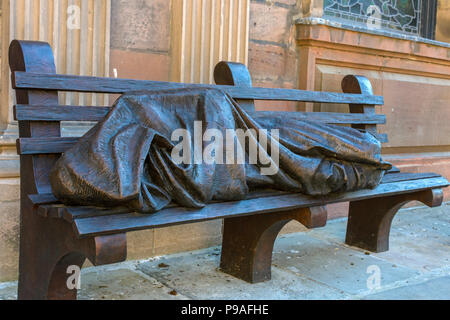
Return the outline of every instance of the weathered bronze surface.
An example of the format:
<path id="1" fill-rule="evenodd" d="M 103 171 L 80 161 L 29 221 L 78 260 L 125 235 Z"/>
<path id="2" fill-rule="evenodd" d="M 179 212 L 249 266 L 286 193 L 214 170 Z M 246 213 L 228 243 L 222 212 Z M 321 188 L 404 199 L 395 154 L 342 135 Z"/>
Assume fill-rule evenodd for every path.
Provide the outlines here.
<path id="1" fill-rule="evenodd" d="M 243 200 L 250 190 L 268 188 L 314 195 L 323 195 L 366 188 L 375 188 L 380 182 L 385 171 L 390 169 L 391 165 L 382 161 L 380 155 L 381 147 L 379 141 L 369 133 L 355 129 L 305 120 L 292 114 L 247 112 L 226 93 L 218 89 L 192 87 L 129 93 L 119 98 L 107 116 L 58 160 L 50 175 L 53 193 L 66 205 L 124 206 L 140 212 L 151 213 L 159 210 L 174 202 L 182 206 L 199 208 L 212 201 Z M 258 138 L 265 128 L 270 135 L 273 129 L 279 129 L 279 157 L 272 166 L 277 166 L 272 175 L 263 175 L 260 168 L 271 166 L 262 164 L 260 157 L 256 162 L 249 161 L 250 143 L 248 139 L 245 144 L 245 163 L 226 162 L 226 151 L 220 159 L 224 164 L 195 160 L 194 155 L 199 147 L 195 134 L 194 124 L 197 120 L 201 122 L 201 139 L 206 129 L 217 129 L 223 138 L 227 137 L 227 129 L 255 130 L 258 149 L 273 157 L 270 139 L 267 145 Z M 172 157 L 172 150 L 180 141 L 171 141 L 172 134 L 178 129 L 186 129 L 190 134 L 188 162 L 184 164 L 177 164 Z M 200 153 L 208 149 L 215 140 L 201 141 Z M 233 159 L 238 159 L 236 151 Z"/>

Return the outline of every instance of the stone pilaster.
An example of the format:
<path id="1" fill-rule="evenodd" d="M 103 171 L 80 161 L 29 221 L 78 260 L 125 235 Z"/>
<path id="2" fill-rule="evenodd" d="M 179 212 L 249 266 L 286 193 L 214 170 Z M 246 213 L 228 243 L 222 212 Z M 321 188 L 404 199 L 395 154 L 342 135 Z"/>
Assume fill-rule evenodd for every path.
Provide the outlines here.
<path id="1" fill-rule="evenodd" d="M 54 51 L 56 60 L 58 73 L 94 76 L 109 76 L 110 9 L 111 0 L 1 0 L 1 62 L 2 70 L 0 76 L 1 87 L 0 110 L 0 282 L 14 280 L 17 276 L 19 220 L 19 158 L 16 152 L 16 140 L 18 136 L 18 128 L 17 123 L 13 118 L 12 107 L 14 103 L 14 97 L 10 81 L 10 72 L 8 62 L 8 48 L 12 39 L 45 41 L 50 43 Z M 71 104 L 102 105 L 107 104 L 107 98 L 101 95 L 85 94 L 62 94 L 60 96 L 60 104 Z M 74 125 L 70 124 L 63 127 L 63 135 L 81 135 L 87 130 L 89 124 Z"/>

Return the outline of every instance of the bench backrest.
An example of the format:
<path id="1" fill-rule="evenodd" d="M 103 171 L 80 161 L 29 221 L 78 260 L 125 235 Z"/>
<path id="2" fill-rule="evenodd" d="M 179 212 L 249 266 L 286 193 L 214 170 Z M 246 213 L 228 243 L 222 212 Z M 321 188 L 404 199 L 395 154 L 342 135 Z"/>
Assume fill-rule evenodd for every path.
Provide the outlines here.
<path id="1" fill-rule="evenodd" d="M 14 115 L 19 124 L 20 137 L 16 147 L 21 157 L 21 169 L 22 195 L 51 192 L 48 177 L 49 170 L 62 153 L 73 145 L 79 138 L 61 138 L 61 121 L 100 121 L 108 112 L 111 107 L 77 106 L 61 106 L 58 101 L 58 91 L 120 94 L 131 91 L 160 88 L 192 86 L 192 84 L 152 81 L 61 75 L 57 74 L 52 49 L 48 43 L 42 42 L 14 40 L 10 45 L 9 58 L 12 75 L 12 85 L 16 93 L 16 104 L 14 108 Z M 344 78 L 342 84 L 343 93 L 306 91 L 291 89 L 261 88 L 252 87 L 251 77 L 245 65 L 237 63 L 221 62 L 215 68 L 214 75 L 217 86 L 231 95 L 246 110 L 254 110 L 254 100 L 275 100 L 326 103 L 349 104 L 351 113 L 300 112 L 307 119 L 312 119 L 326 123 L 345 124 L 371 132 L 382 142 L 387 142 L 387 136 L 377 132 L 377 125 L 386 123 L 386 117 L 375 113 L 375 106 L 384 104 L 383 97 L 374 96 L 370 82 L 366 77 L 349 75 Z"/>

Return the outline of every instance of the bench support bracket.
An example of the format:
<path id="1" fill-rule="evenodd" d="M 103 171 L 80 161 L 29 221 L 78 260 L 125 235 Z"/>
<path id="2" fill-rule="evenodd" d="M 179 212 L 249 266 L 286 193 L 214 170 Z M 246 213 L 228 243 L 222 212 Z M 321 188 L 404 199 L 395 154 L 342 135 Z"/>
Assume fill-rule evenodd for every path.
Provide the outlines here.
<path id="1" fill-rule="evenodd" d="M 346 238 L 346 244 L 364 249 L 373 252 L 384 252 L 389 250 L 389 237 L 392 221 L 395 215 L 402 206 L 411 201 L 419 201 L 431 207 L 436 207 L 441 205 L 443 200 L 443 193 L 441 189 L 430 189 L 422 191 L 407 194 L 403 194 L 380 198 L 376 198 L 358 201 L 354 201 L 350 203 L 349 216 Z"/>
<path id="2" fill-rule="evenodd" d="M 281 212 L 269 213 L 224 219 L 224 228 L 221 261 L 221 270 L 226 273 L 251 283 L 256 283 L 266 281 L 271 279 L 271 272 L 272 254 L 274 243 L 280 231 L 286 224 L 292 220 L 296 220 L 304 225 L 308 228 L 322 227 L 326 225 L 327 217 L 326 207 L 312 207 Z"/>

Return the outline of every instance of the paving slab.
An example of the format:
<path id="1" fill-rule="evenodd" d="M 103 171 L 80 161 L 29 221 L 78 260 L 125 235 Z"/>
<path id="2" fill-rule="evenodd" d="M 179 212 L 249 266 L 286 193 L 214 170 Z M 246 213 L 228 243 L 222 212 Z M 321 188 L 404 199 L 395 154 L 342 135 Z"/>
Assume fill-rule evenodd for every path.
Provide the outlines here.
<path id="1" fill-rule="evenodd" d="M 134 264 L 126 264 L 126 265 L 115 267 L 109 267 L 87 268 L 82 271 L 80 279 L 81 288 L 78 294 L 78 300 L 184 300 L 189 298 L 174 292 L 174 289 L 167 287 L 156 280 L 138 271 L 134 271 Z M 17 282 L 6 286 L 0 287 L 0 300 L 17 300 Z"/>
<path id="2" fill-rule="evenodd" d="M 0 300 L 16 300 L 17 298 L 17 284 L 16 282 L 14 283 L 6 283 L 0 284 Z"/>
<path id="3" fill-rule="evenodd" d="M 371 300 L 450 300 L 450 276 L 447 276 L 429 280 L 420 284 L 408 285 L 366 296 L 364 299 Z"/>
<path id="4" fill-rule="evenodd" d="M 429 231 L 417 233 L 397 231 L 393 233 L 390 245 L 390 251 L 375 254 L 375 256 L 390 262 L 417 270 L 424 273 L 450 267 L 450 246 L 446 245 L 444 239 L 440 240 L 432 237 Z"/>
<path id="5" fill-rule="evenodd" d="M 107 267 L 102 270 L 96 270 L 90 267 L 88 272 L 83 272 L 81 276 L 81 289 L 79 293 L 79 300 L 167 300 L 172 300 L 189 299 L 180 294 L 175 294 L 172 288 L 167 287 L 155 279 L 149 277 L 133 271 L 131 266 L 131 270 L 123 268 L 110 270 Z"/>
<path id="6" fill-rule="evenodd" d="M 426 208 L 410 209 L 402 211 L 394 217 L 393 224 L 393 228 L 395 232 L 400 232 L 408 234 L 416 241 L 419 239 L 433 240 L 447 246 L 450 246 L 450 205 L 446 205 L 436 208 Z"/>
<path id="7" fill-rule="evenodd" d="M 328 221 L 325 227 L 309 230 L 306 234 L 313 237 L 324 240 L 328 241 L 333 242 L 339 245 L 343 245 L 345 242 L 346 231 L 347 225 L 347 218 L 339 218 L 339 219 Z"/>
<path id="8" fill-rule="evenodd" d="M 218 271 L 220 252 L 218 248 L 214 248 L 193 253 L 167 257 L 138 264 L 137 268 L 143 272 L 185 295 L 196 299 L 255 300 L 265 299 L 270 300 L 284 299 L 288 300 L 307 299 L 346 299 L 350 297 L 341 291 L 277 268 L 272 267 L 272 280 L 264 283 L 250 284 L 226 274 Z"/>
<path id="9" fill-rule="evenodd" d="M 417 208 L 404 209 L 399 211 L 394 218 L 392 224 L 392 232 L 402 231 L 411 232 L 411 227 L 414 226 L 423 231 L 434 231 L 434 235 L 430 235 L 431 238 L 437 235 L 444 236 L 443 240 L 445 240 L 446 244 L 450 244 L 450 239 L 448 238 L 450 225 L 450 203 L 436 208 L 430 208 L 422 206 Z M 339 218 L 328 222 L 326 227 L 310 230 L 308 233 L 313 236 L 341 243 L 345 241 L 345 237 L 347 224 L 347 218 Z"/>
<path id="10" fill-rule="evenodd" d="M 307 234 L 295 234 L 281 237 L 275 243 L 273 259 L 273 264 L 279 268 L 290 271 L 298 275 L 313 279 L 327 285 L 351 294 L 361 294 L 370 290 L 367 284 L 368 279 L 372 274 L 372 268 L 376 268 L 380 271 L 381 286 L 389 285 L 396 282 L 420 275 L 420 273 L 414 270 L 398 266 L 370 255 L 330 242 L 312 237 Z"/>
<path id="11" fill-rule="evenodd" d="M 390 250 L 383 253 L 371 253 L 372 256 L 385 260 L 397 265 L 413 269 L 424 273 L 450 267 L 450 205 L 445 205 L 437 208 L 428 208 L 422 207 L 400 211 L 393 220 L 390 236 Z M 324 228 L 312 230 L 308 235 L 317 238 L 333 242 L 339 245 L 344 245 L 346 229 L 347 219 L 341 219 L 331 222 Z M 365 252 L 356 247 L 348 247 L 354 250 Z"/>

